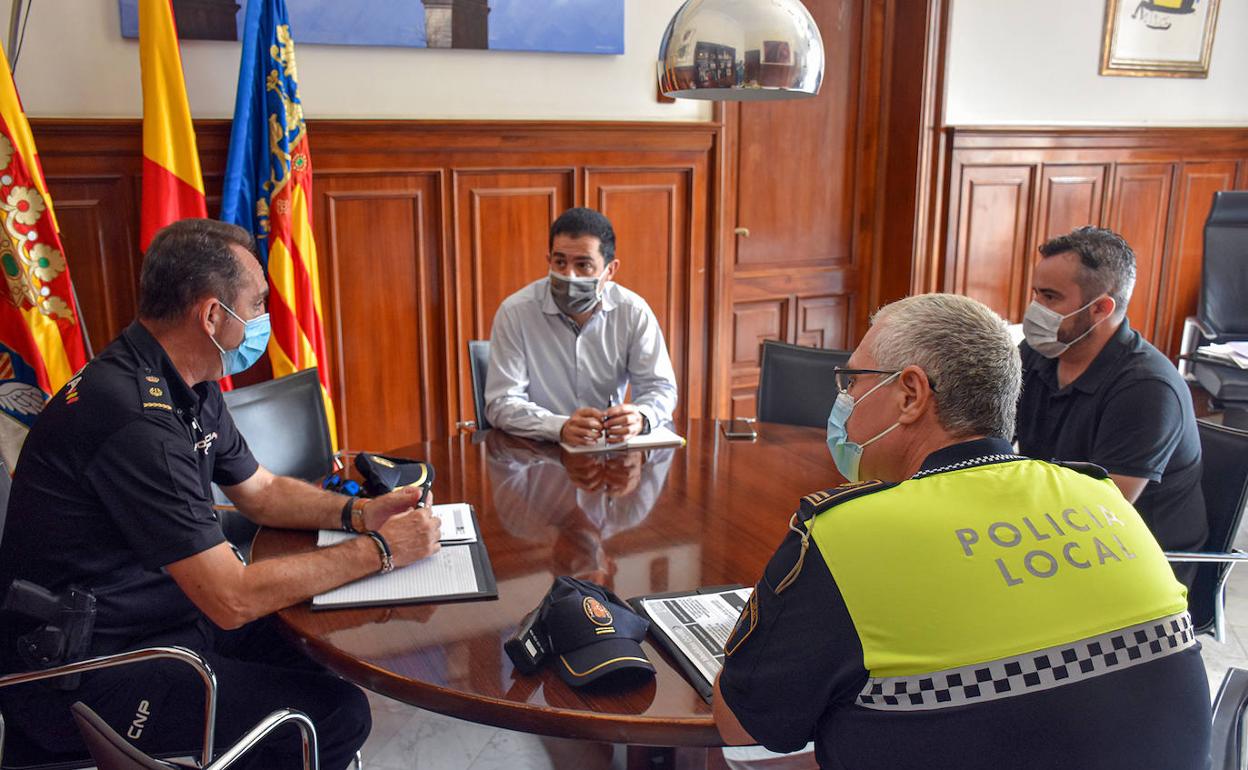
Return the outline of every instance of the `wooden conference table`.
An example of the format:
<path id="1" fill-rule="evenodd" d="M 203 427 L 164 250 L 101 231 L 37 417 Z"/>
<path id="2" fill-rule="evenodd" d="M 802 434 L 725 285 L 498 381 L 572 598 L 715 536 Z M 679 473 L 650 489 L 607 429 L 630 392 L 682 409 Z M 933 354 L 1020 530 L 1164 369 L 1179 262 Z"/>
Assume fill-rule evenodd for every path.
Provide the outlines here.
<path id="1" fill-rule="evenodd" d="M 523 616 L 538 604 L 556 575 L 574 575 L 603 583 L 623 597 L 733 583 L 753 585 L 784 534 L 801 495 L 839 483 L 821 429 L 759 423 L 757 441 L 728 441 L 711 421 L 693 421 L 685 448 L 601 455 L 566 455 L 554 445 L 525 441 L 495 431 L 403 448 L 392 454 L 428 459 L 436 468 L 435 501 L 474 504 L 498 584 L 498 600 L 312 612 L 307 603 L 280 612 L 281 620 L 312 657 L 347 679 L 400 701 L 458 718 L 526 732 L 633 745 L 706 747 L 721 745 L 710 709 L 672 663 L 649 640 L 642 646 L 658 672 L 652 680 L 623 688 L 570 688 L 548 666 L 531 677 L 515 672 L 502 647 Z M 254 542 L 255 559 L 314 549 L 312 533 L 265 529 Z"/>

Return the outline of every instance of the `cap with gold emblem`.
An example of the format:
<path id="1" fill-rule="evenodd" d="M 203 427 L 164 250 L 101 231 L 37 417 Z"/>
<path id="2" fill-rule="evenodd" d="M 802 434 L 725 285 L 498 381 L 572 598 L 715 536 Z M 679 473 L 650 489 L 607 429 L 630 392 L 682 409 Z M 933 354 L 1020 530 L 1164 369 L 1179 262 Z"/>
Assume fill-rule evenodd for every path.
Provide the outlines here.
<path id="1" fill-rule="evenodd" d="M 546 597 L 540 618 L 549 639 L 553 665 L 566 683 L 573 686 L 582 686 L 608 675 L 626 671 L 635 676 L 652 676 L 655 670 L 639 644 L 648 630 L 649 622 L 635 613 L 613 593 L 597 584 L 568 577 L 557 577 Z"/>

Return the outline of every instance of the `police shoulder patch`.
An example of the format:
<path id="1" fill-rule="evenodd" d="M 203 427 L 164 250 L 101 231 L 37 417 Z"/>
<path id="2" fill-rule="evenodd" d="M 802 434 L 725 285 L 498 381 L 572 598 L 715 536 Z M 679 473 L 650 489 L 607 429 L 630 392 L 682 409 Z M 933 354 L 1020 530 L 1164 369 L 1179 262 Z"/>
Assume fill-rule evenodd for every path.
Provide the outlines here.
<path id="1" fill-rule="evenodd" d="M 845 484 L 831 489 L 814 492 L 801 498 L 799 510 L 799 516 L 802 521 L 809 521 L 819 514 L 847 501 L 893 487 L 897 484 L 878 480 L 870 480 Z"/>
<path id="2" fill-rule="evenodd" d="M 1053 464 L 1070 469 L 1098 480 L 1103 480 L 1109 478 L 1109 472 L 1104 468 L 1094 463 L 1078 461 L 1068 461 L 1052 460 Z"/>
<path id="3" fill-rule="evenodd" d="M 167 385 L 162 378 L 153 374 L 149 371 L 142 371 L 137 374 L 137 381 L 141 406 L 145 410 L 157 410 L 173 413 L 174 409 Z"/>

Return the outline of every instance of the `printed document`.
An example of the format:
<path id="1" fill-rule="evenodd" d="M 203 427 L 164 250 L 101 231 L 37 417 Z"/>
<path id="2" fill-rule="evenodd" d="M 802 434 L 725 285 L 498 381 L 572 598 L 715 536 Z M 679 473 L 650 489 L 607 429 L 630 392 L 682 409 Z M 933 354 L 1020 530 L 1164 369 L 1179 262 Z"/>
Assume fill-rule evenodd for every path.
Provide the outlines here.
<path id="1" fill-rule="evenodd" d="M 713 683 L 723 665 L 724 646 L 754 588 L 741 588 L 716 593 L 694 594 L 672 597 L 643 599 L 641 602 L 649 619 L 660 628 L 702 675 L 708 684 Z"/>

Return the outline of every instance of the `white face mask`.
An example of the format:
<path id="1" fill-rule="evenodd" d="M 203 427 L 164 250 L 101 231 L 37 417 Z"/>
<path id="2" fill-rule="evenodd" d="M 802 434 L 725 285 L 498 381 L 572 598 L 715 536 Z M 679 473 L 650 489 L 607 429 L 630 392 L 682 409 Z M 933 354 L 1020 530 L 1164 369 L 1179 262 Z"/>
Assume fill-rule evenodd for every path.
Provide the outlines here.
<path id="1" fill-rule="evenodd" d="M 1063 342 L 1058 339 L 1058 332 L 1062 321 L 1085 310 L 1100 299 L 1100 295 L 1082 307 L 1070 313 L 1063 315 L 1033 300 L 1026 311 L 1023 320 L 1023 330 L 1025 339 L 1029 346 L 1046 358 L 1055 358 L 1060 356 L 1076 343 L 1092 331 L 1104 318 L 1091 325 L 1085 332 L 1069 342 Z"/>

